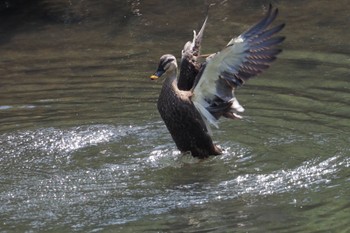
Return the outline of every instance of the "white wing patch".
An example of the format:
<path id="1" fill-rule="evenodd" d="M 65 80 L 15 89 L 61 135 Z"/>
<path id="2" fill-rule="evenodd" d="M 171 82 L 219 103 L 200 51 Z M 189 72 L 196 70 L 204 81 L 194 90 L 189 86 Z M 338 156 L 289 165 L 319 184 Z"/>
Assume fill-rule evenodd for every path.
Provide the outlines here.
<path id="1" fill-rule="evenodd" d="M 225 48 L 219 52 L 208 57 L 202 73 L 193 91 L 192 101 L 206 122 L 218 127 L 217 120 L 222 116 L 233 119 L 241 117 L 235 113 L 244 111 L 244 109 L 239 103 L 235 97 L 234 92 L 237 87 L 243 85 L 246 80 L 261 73 L 262 71 L 267 69 L 272 62 L 276 59 L 276 55 L 280 53 L 280 49 L 274 48 L 284 40 L 283 36 L 272 37 L 284 28 L 284 24 L 269 28 L 270 24 L 274 21 L 278 13 L 278 9 L 272 10 L 271 3 L 264 18 L 250 28 L 239 36 L 230 40 Z"/>
<path id="2" fill-rule="evenodd" d="M 206 120 L 211 124 L 218 128 L 218 123 L 216 118 L 208 111 L 206 109 L 209 105 L 208 100 L 214 99 L 217 94 L 216 82 L 222 72 L 226 71 L 232 73 L 237 73 L 240 65 L 245 61 L 245 53 L 247 45 L 244 42 L 243 38 L 237 37 L 239 38 L 232 39 L 226 48 L 225 48 L 220 52 L 216 54 L 209 60 L 201 77 L 193 92 L 192 100 L 197 109 Z M 232 108 L 238 112 L 243 112 L 244 108 L 240 105 L 236 98 L 232 98 Z M 236 44 L 232 44 L 233 41 Z"/>

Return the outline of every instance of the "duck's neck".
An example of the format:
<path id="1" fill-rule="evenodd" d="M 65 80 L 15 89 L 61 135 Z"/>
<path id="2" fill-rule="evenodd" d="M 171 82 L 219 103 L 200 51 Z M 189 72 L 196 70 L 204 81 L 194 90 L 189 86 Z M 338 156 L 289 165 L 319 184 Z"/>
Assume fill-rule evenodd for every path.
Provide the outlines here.
<path id="1" fill-rule="evenodd" d="M 171 65 L 166 72 L 167 77 L 165 79 L 163 85 L 162 92 L 165 91 L 177 91 L 178 89 L 177 85 L 178 81 L 177 77 L 178 71 L 177 65 L 175 64 L 171 64 Z"/>

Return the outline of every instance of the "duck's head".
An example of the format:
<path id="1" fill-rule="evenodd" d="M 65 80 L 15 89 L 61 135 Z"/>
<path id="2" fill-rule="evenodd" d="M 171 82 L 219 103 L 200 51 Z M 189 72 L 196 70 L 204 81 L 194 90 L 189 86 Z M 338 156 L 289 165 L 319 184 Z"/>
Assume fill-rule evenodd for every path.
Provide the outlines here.
<path id="1" fill-rule="evenodd" d="M 150 79 L 153 80 L 157 79 L 162 76 L 165 72 L 177 69 L 177 64 L 176 59 L 173 55 L 169 54 L 164 54 L 160 59 L 160 61 L 158 67 L 156 71 L 153 75 L 150 76 Z"/>

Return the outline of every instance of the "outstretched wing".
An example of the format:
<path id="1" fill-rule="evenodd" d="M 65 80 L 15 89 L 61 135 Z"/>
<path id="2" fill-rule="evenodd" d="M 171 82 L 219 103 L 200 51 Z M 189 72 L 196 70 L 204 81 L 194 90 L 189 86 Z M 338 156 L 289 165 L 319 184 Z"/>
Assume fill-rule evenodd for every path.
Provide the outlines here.
<path id="1" fill-rule="evenodd" d="M 203 117 L 212 124 L 217 127 L 217 120 L 222 116 L 230 118 L 235 118 L 240 117 L 234 112 L 244 112 L 243 108 L 234 96 L 234 91 L 236 87 L 243 85 L 245 81 L 267 69 L 272 61 L 276 60 L 276 55 L 282 51 L 274 47 L 285 39 L 281 36 L 271 37 L 275 34 L 282 30 L 285 24 L 283 24 L 270 28 L 267 27 L 274 21 L 278 13 L 278 9 L 272 10 L 272 6 L 270 5 L 266 16 L 259 22 L 239 36 L 231 40 L 224 49 L 208 58 L 206 63 L 199 74 L 193 92 L 192 101 Z"/>
<path id="2" fill-rule="evenodd" d="M 204 21 L 202 26 L 200 30 L 197 35 L 195 29 L 193 32 L 193 39 L 192 41 L 188 41 L 184 46 L 183 50 L 182 51 L 182 59 L 184 59 L 184 55 L 185 57 L 186 53 L 190 53 L 195 56 L 198 56 L 200 52 L 201 43 L 206 25 L 208 17 L 209 16 L 207 16 Z"/>
<path id="3" fill-rule="evenodd" d="M 180 73 L 178 79 L 178 88 L 181 90 L 189 90 L 193 88 L 193 84 L 201 66 L 201 64 L 197 62 L 197 58 L 200 54 L 201 43 L 203 36 L 204 31 L 208 17 L 207 16 L 200 30 L 197 35 L 196 31 L 193 31 L 193 40 L 186 43 L 182 51 L 182 54 L 180 66 Z"/>

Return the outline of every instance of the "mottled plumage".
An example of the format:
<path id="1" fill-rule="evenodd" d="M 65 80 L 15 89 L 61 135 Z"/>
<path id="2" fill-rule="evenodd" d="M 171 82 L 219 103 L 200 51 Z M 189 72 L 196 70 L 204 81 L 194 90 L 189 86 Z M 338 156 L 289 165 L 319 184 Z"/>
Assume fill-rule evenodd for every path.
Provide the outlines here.
<path id="1" fill-rule="evenodd" d="M 259 22 L 236 38 L 231 39 L 225 48 L 218 52 L 209 56 L 204 63 L 200 63 L 196 60 L 200 54 L 200 46 L 207 19 L 205 21 L 198 35 L 194 32 L 193 42 L 187 42 L 183 49 L 179 77 L 176 59 L 173 55 L 167 54 L 162 56 L 157 71 L 150 79 L 156 79 L 164 74 L 166 76 L 163 85 L 157 104 L 158 110 L 179 150 L 183 152 L 190 152 L 193 156 L 201 158 L 222 154 L 221 149 L 214 144 L 210 136 L 210 123 L 218 128 L 218 121 L 221 116 L 234 119 L 239 118 L 238 112 L 243 112 L 244 110 L 235 97 L 234 92 L 237 87 L 243 85 L 245 81 L 267 69 L 270 63 L 275 60 L 276 55 L 282 51 L 274 47 L 283 41 L 284 37 L 279 36 L 271 37 L 283 29 L 284 24 L 279 25 L 272 28 L 268 28 L 278 14 L 278 9 L 272 10 L 271 4 L 266 16 Z"/>
<path id="2" fill-rule="evenodd" d="M 180 66 L 180 73 L 178 77 L 177 83 L 179 90 L 190 90 L 193 86 L 196 77 L 200 69 L 202 64 L 198 62 L 198 58 L 200 54 L 201 43 L 203 36 L 204 31 L 208 17 L 207 16 L 198 34 L 194 30 L 193 40 L 186 43 L 183 48 Z"/>

